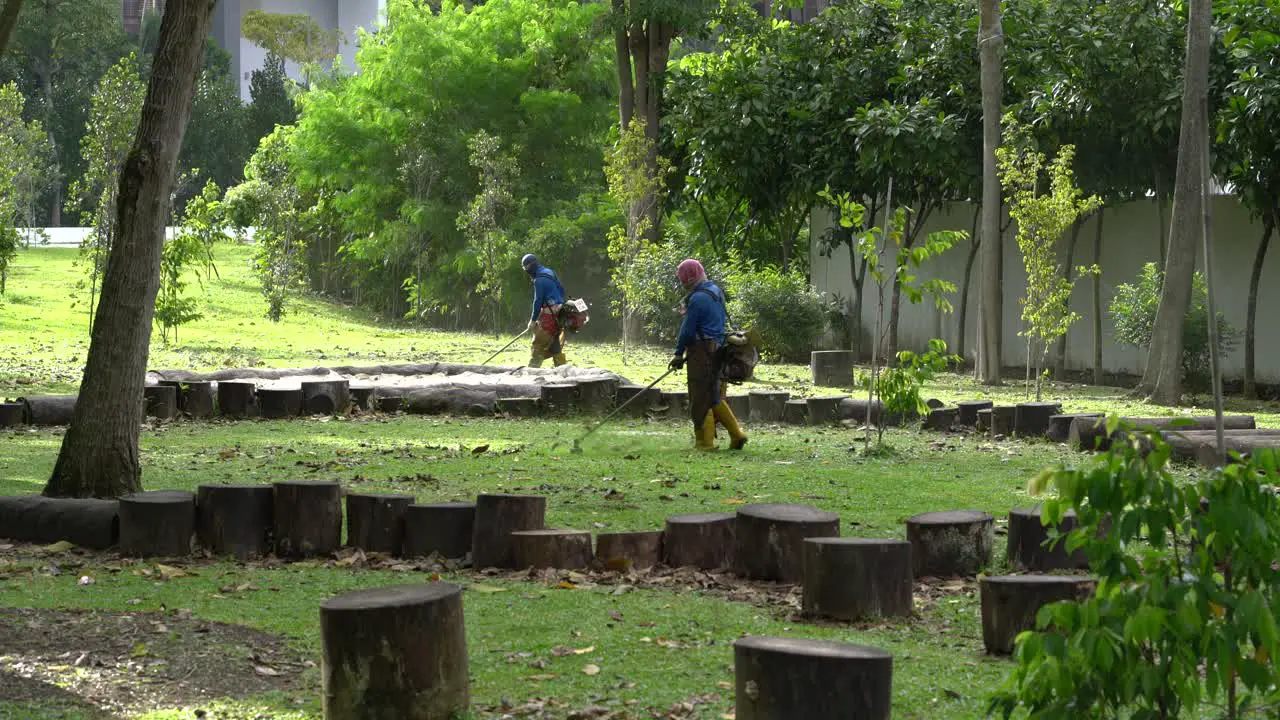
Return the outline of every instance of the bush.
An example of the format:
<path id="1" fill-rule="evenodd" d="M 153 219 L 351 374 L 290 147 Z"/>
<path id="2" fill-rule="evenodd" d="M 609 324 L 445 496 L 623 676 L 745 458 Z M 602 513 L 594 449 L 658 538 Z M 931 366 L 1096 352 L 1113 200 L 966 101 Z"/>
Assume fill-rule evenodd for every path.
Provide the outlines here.
<path id="1" fill-rule="evenodd" d="M 1119 285 L 1110 306 L 1110 314 L 1115 325 L 1115 337 L 1122 343 L 1144 349 L 1150 344 L 1162 290 L 1163 274 L 1154 263 L 1146 263 L 1136 283 Z M 1207 289 L 1203 276 L 1198 272 L 1194 274 L 1191 304 L 1184 319 L 1182 365 L 1185 377 L 1194 385 L 1205 386 L 1210 377 L 1210 351 L 1207 300 Z M 1225 355 L 1235 347 L 1239 333 L 1218 313 L 1219 355 Z"/>

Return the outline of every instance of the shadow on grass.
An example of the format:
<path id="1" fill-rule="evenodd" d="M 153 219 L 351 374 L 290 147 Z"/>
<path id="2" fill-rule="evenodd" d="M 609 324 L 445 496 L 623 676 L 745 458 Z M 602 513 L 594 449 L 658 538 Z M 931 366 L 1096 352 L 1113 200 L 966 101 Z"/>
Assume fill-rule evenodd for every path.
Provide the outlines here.
<path id="1" fill-rule="evenodd" d="M 75 694 L 53 684 L 5 670 L 0 670 L 0 720 L 117 720 L 120 716 L 102 710 Z"/>

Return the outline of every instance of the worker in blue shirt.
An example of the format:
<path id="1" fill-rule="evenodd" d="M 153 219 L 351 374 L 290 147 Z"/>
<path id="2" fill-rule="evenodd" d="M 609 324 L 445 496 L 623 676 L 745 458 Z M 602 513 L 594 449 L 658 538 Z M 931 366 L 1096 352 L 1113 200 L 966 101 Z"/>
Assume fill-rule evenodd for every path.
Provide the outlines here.
<path id="1" fill-rule="evenodd" d="M 688 293 L 684 303 L 685 314 L 673 358 L 668 366 L 673 370 L 686 369 L 689 402 L 697 450 L 716 451 L 716 421 L 725 427 L 731 438 L 730 449 L 741 450 L 748 440 L 725 398 L 727 386 L 721 379 L 719 363 L 720 349 L 724 345 L 728 319 L 723 291 L 707 278 L 704 268 L 697 260 L 686 259 L 677 267 L 677 278 Z"/>
<path id="2" fill-rule="evenodd" d="M 557 367 L 568 363 L 563 351 L 564 334 L 559 322 L 559 311 L 565 300 L 565 292 L 553 270 L 540 264 L 536 256 L 532 254 L 525 254 L 521 261 L 523 269 L 531 278 L 534 289 L 533 306 L 528 328 L 533 332 L 530 367 L 541 367 L 547 358 L 551 358 Z"/>

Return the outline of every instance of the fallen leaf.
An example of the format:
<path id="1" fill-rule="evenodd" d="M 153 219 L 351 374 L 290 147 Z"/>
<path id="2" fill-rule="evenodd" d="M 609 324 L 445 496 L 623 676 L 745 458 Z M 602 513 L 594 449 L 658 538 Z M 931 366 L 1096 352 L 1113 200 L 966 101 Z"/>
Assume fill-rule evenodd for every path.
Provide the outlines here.
<path id="1" fill-rule="evenodd" d="M 135 658 L 147 656 L 150 653 L 145 643 L 137 643 L 131 651 L 130 656 Z"/>
<path id="2" fill-rule="evenodd" d="M 566 581 L 561 581 L 555 586 L 559 589 L 568 590 L 572 590 L 577 588 L 576 584 Z"/>
<path id="3" fill-rule="evenodd" d="M 78 585 L 85 586 L 94 584 L 95 582 L 94 578 L 90 576 L 81 576 L 78 581 Z"/>
<path id="4" fill-rule="evenodd" d="M 481 445 L 474 448 L 470 451 L 474 455 L 479 455 L 484 453 L 488 451 L 490 445 L 486 444 L 485 445 Z"/>
<path id="5" fill-rule="evenodd" d="M 619 622 L 623 622 L 623 616 L 619 611 L 615 610 L 611 610 L 609 613 L 610 618 L 615 621 Z"/>
<path id="6" fill-rule="evenodd" d="M 42 548 L 43 551 L 49 553 L 60 553 L 69 551 L 76 546 L 72 543 L 64 540 L 53 543 Z"/>
<path id="7" fill-rule="evenodd" d="M 280 672 L 270 667 L 257 665 L 259 666 L 254 666 L 255 673 L 259 675 L 272 677 L 281 675 Z"/>
<path id="8" fill-rule="evenodd" d="M 473 584 L 468 587 L 469 590 L 484 593 L 492 593 L 507 592 L 507 589 L 502 587 L 482 584 Z"/>
<path id="9" fill-rule="evenodd" d="M 162 564 L 157 564 L 156 568 L 162 578 L 166 580 L 187 576 L 190 574 L 183 569 Z"/>
<path id="10" fill-rule="evenodd" d="M 726 498 L 722 500 L 722 504 L 733 505 L 740 505 L 745 504 L 745 500 L 737 498 Z"/>
<path id="11" fill-rule="evenodd" d="M 717 683 L 717 688 L 724 690 L 733 689 L 733 684 L 729 682 L 725 681 L 721 681 Z"/>
<path id="12" fill-rule="evenodd" d="M 589 676 L 594 676 L 600 674 L 600 669 L 597 665 L 593 664 L 588 664 L 582 669 L 582 673 Z"/>
<path id="13" fill-rule="evenodd" d="M 552 680 L 558 676 L 555 674 L 539 674 L 535 675 L 527 676 L 526 680 L 535 681 L 541 681 Z"/>
<path id="14" fill-rule="evenodd" d="M 591 653 L 595 650 L 595 646 L 589 646 L 584 648 L 577 648 L 572 650 L 573 655 L 583 655 Z"/>

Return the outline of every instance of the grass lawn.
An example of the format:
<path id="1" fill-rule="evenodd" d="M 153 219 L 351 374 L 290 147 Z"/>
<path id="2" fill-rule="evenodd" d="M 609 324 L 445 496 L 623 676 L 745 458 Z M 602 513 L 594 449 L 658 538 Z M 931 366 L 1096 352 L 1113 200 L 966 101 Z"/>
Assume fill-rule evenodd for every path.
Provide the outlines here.
<path id="1" fill-rule="evenodd" d="M 713 580 L 689 574 L 497 576 L 377 562 L 236 563 L 202 560 L 162 565 L 64 549 L 0 546 L 0 718 L 194 717 L 196 708 L 221 718 L 320 718 L 318 604 L 333 594 L 357 588 L 442 578 L 463 584 L 475 711 L 480 718 L 528 709 L 528 717 L 565 717 L 596 705 L 632 717 L 720 718 L 732 711 L 733 640 L 744 634 L 778 634 L 837 639 L 883 647 L 895 655 L 895 718 L 983 717 L 987 695 L 1009 666 L 982 653 L 976 588 L 971 581 L 919 584 L 914 619 L 853 625 L 817 623 L 797 618 L 795 590 Z M 143 484 L 150 489 L 192 489 L 203 483 L 336 479 L 351 491 L 408 493 L 422 502 L 469 499 L 482 492 L 521 492 L 548 496 L 548 524 L 594 531 L 657 529 L 671 513 L 727 511 L 749 502 L 797 502 L 839 512 L 845 536 L 902 537 L 905 517 L 930 510 L 982 509 L 1002 518 L 1010 508 L 1031 503 L 1025 483 L 1037 470 L 1052 463 L 1085 461 L 1060 445 L 890 430 L 891 452 L 870 459 L 850 450 L 862 444 L 859 430 L 755 427 L 746 453 L 693 454 L 688 422 L 627 420 L 596 432 L 579 455 L 568 451 L 584 424 L 571 421 L 517 421 L 400 416 L 321 420 L 172 423 L 149 427 L 142 435 Z M 269 323 L 249 268 L 250 249 L 227 245 L 218 250 L 219 279 L 209 285 L 202 318 L 167 348 L 156 337 L 149 366 L 203 370 L 230 365 L 293 366 L 428 360 L 478 361 L 497 348 L 494 338 L 379 325 L 362 312 L 310 298 L 281 324 Z M 23 251 L 0 309 L 0 396 L 74 390 L 87 347 L 86 316 L 68 293 L 78 279 L 71 250 Z M 39 493 L 62 441 L 59 429 L 21 429 L 0 434 L 0 494 Z M 647 381 L 663 372 L 667 352 L 657 348 L 624 353 L 614 344 L 570 345 L 570 359 Z M 1046 395 L 1072 409 L 1167 415 L 1115 389 L 1050 384 Z M 981 389 L 964 376 L 948 375 L 929 390 L 941 399 L 1021 399 L 1020 388 Z M 836 391 L 809 387 L 803 365 L 762 366 L 759 382 L 808 394 Z M 1264 425 L 1280 426 L 1276 406 L 1233 404 L 1233 409 L 1255 411 Z M 524 347 L 503 359 L 517 364 Z"/>

